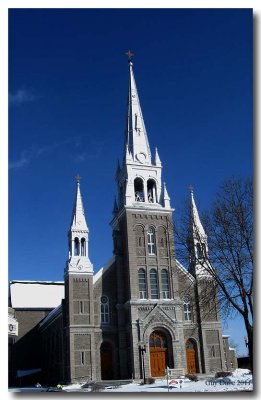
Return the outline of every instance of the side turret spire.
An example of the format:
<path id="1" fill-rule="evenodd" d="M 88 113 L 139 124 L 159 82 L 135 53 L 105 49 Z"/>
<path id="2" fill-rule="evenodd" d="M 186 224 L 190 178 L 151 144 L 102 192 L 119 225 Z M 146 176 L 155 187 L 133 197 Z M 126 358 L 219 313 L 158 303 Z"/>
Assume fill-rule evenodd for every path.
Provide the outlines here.
<path id="1" fill-rule="evenodd" d="M 197 208 L 195 202 L 194 198 L 193 189 L 192 185 L 189 186 L 190 193 L 190 197 L 191 203 L 190 207 L 191 217 L 191 227 L 193 234 L 193 236 L 199 240 L 205 239 L 206 237 L 206 235 L 203 227 L 200 220 Z"/>
<path id="2" fill-rule="evenodd" d="M 88 233 L 88 229 L 85 217 L 82 199 L 80 189 L 80 180 L 81 178 L 78 173 L 75 178 L 77 182 L 77 188 L 75 202 L 72 216 L 71 225 L 71 229 L 79 229 L 86 230 Z"/>
<path id="3" fill-rule="evenodd" d="M 68 234 L 69 248 L 69 257 L 66 266 L 65 271 L 65 275 L 70 274 L 83 274 L 81 273 L 89 274 L 93 274 L 93 267 L 90 261 L 88 254 L 88 246 L 89 230 L 86 221 L 81 193 L 80 188 L 80 178 L 79 173 L 76 177 L 77 184 L 75 201 L 72 216 L 70 227 Z"/>
<path id="4" fill-rule="evenodd" d="M 161 166 L 162 164 L 159 156 L 157 146 L 155 149 L 155 165 L 157 166 Z"/>
<path id="5" fill-rule="evenodd" d="M 190 226 L 188 239 L 190 255 L 190 263 L 189 270 L 192 274 L 198 278 L 211 278 L 210 269 L 210 265 L 208 259 L 208 245 L 207 236 L 204 229 L 200 219 L 198 211 L 195 203 L 193 191 L 193 188 L 190 184 L 189 188 L 190 192 Z"/>
<path id="6" fill-rule="evenodd" d="M 170 198 L 167 191 L 166 184 L 164 181 L 164 207 L 166 208 L 170 208 Z"/>

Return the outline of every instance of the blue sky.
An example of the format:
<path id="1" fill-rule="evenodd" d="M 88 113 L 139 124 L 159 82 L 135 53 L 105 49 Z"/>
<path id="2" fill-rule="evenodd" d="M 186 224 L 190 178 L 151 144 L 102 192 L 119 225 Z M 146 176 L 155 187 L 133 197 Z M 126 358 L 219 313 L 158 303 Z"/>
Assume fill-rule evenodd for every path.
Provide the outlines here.
<path id="1" fill-rule="evenodd" d="M 65 263 L 68 255 L 67 236 L 76 189 L 75 175 L 79 172 L 87 222 L 90 230 L 89 253 L 96 272 L 110 258 L 112 250 L 110 221 L 116 187 L 114 179 L 118 157 L 122 160 L 128 81 L 128 67 L 125 52 L 130 48 L 134 53 L 134 72 L 151 149 L 157 146 L 163 165 L 163 178 L 166 182 L 172 205 L 178 213 L 189 193 L 188 186 L 192 184 L 199 209 L 204 210 L 211 203 L 221 182 L 232 175 L 246 177 L 252 175 L 253 162 L 252 157 L 252 9 L 84 9 L 11 9 L 9 13 L 9 279 L 50 280 L 62 280 Z M 236 319 L 225 329 L 244 350 L 242 325 Z"/>

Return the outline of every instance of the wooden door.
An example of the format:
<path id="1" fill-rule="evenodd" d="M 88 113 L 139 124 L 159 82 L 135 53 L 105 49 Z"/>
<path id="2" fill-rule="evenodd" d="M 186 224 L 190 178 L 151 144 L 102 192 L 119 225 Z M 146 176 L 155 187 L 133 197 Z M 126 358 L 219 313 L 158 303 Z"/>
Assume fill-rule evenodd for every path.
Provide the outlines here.
<path id="1" fill-rule="evenodd" d="M 187 372 L 192 374 L 197 372 L 197 364 L 196 345 L 192 340 L 188 340 L 186 344 L 186 350 L 187 368 Z"/>
<path id="2" fill-rule="evenodd" d="M 166 336 L 163 332 L 159 331 L 154 331 L 150 336 L 150 356 L 151 376 L 155 377 L 164 376 L 165 376 L 166 372 L 167 362 L 167 340 Z"/>
<path id="3" fill-rule="evenodd" d="M 150 353 L 151 371 L 151 376 L 154 377 L 158 377 L 163 376 L 167 373 L 165 372 L 166 368 L 166 349 L 164 349 L 158 348 L 160 349 L 154 348 L 156 349 L 150 349 Z"/>
<path id="4" fill-rule="evenodd" d="M 187 372 L 190 373 L 196 373 L 196 367 L 195 350 L 193 349 L 186 349 L 187 365 Z"/>
<path id="5" fill-rule="evenodd" d="M 100 352 L 101 358 L 101 379 L 104 380 L 109 380 L 113 379 L 113 372 L 112 353 L 112 348 L 110 344 L 105 342 L 101 346 Z"/>

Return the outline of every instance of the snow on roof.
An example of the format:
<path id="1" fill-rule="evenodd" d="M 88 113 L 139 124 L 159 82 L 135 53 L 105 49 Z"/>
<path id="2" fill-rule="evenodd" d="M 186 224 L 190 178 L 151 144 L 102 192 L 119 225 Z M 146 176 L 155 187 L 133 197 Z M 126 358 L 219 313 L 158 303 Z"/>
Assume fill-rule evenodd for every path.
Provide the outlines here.
<path id="1" fill-rule="evenodd" d="M 37 373 L 41 372 L 43 370 L 40 368 L 36 368 L 38 369 L 24 370 L 17 370 L 17 374 L 16 375 L 17 377 L 21 377 Z"/>
<path id="2" fill-rule="evenodd" d="M 196 280 L 194 278 L 182 264 L 176 259 L 176 264 L 179 269 L 188 276 L 188 278 L 192 281 Z"/>
<path id="3" fill-rule="evenodd" d="M 60 313 L 60 312 L 62 308 L 62 304 L 60 304 L 55 308 L 41 321 L 40 326 L 41 328 L 44 325 L 53 318 Z"/>
<path id="4" fill-rule="evenodd" d="M 104 265 L 94 276 L 93 278 L 93 282 L 94 284 L 98 281 L 105 271 L 109 269 L 113 264 L 115 260 L 115 256 L 112 256 Z"/>
<path id="5" fill-rule="evenodd" d="M 61 302 L 64 297 L 64 282 L 60 281 L 19 281 L 15 280 L 10 282 L 10 293 L 11 307 L 16 309 L 21 308 L 54 308 L 58 306 Z"/>

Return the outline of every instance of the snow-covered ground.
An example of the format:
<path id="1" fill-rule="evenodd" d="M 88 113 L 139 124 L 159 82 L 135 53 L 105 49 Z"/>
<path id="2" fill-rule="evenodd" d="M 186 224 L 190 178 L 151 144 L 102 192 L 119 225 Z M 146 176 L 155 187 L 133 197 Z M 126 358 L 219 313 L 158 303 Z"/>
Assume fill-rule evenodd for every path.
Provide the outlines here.
<path id="1" fill-rule="evenodd" d="M 196 382 L 193 382 L 186 378 L 182 379 L 174 379 L 169 381 L 169 387 L 166 379 L 156 379 L 154 384 L 150 384 L 142 385 L 138 382 L 119 386 L 120 387 L 107 386 L 102 389 L 102 392 L 145 392 L 149 393 L 158 392 L 210 392 L 220 392 L 243 391 L 252 391 L 253 389 L 252 375 L 248 369 L 237 369 L 232 375 L 224 378 L 209 378 L 200 380 Z M 64 386 L 63 390 L 69 392 L 90 391 L 90 389 L 82 389 L 80 383 L 68 386 Z"/>

